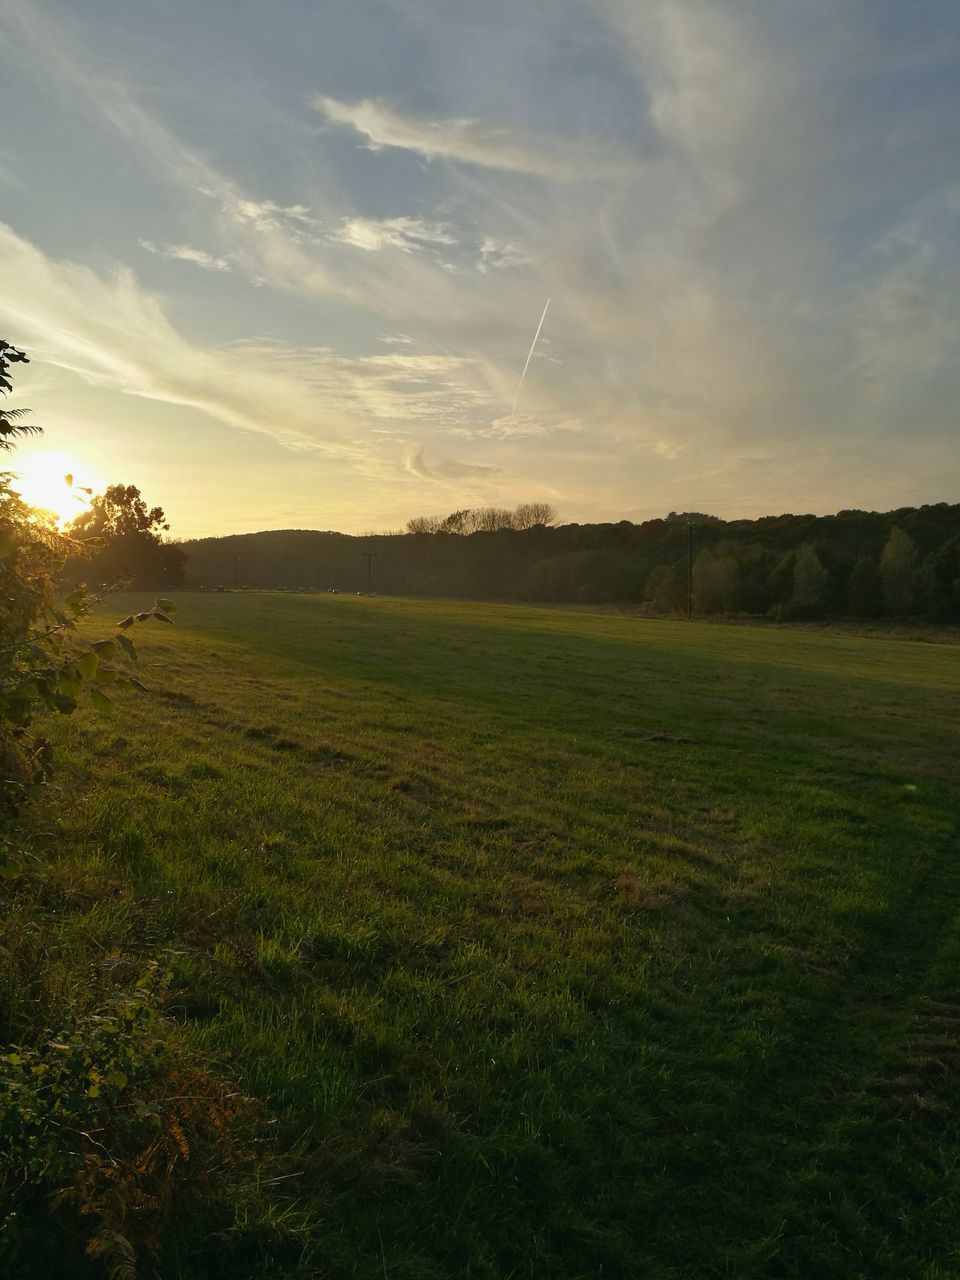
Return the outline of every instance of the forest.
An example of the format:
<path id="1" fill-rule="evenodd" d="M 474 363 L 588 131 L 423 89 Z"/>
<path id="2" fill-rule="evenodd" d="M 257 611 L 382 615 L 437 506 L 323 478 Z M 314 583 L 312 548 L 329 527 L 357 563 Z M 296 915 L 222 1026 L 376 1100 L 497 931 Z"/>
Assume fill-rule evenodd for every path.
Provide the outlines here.
<path id="1" fill-rule="evenodd" d="M 960 504 L 941 503 L 881 513 L 849 509 L 827 516 L 787 514 L 733 522 L 698 513 L 677 513 L 640 523 L 569 524 L 525 523 L 531 510 L 551 520 L 552 511 L 526 504 L 513 513 L 491 509 L 411 520 L 405 533 L 360 536 L 303 530 L 281 530 L 184 542 L 186 585 L 200 588 L 374 591 L 394 595 L 585 604 L 616 603 L 663 614 L 767 616 L 780 621 L 840 618 L 919 618 L 946 623 L 960 618 Z"/>

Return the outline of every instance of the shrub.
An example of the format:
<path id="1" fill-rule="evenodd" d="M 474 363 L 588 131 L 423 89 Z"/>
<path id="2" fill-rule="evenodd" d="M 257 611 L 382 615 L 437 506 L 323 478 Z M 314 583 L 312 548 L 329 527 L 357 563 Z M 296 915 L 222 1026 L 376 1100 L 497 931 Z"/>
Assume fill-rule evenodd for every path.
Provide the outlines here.
<path id="1" fill-rule="evenodd" d="M 40 1275 L 55 1261 L 61 1274 L 83 1266 L 83 1257 L 101 1259 L 109 1275 L 131 1280 L 157 1264 L 160 1246 L 176 1206 L 178 1232 L 187 1231 L 192 1217 L 230 1225 L 230 1179 L 256 1159 L 254 1105 L 179 1051 L 163 1012 L 171 971 L 152 960 L 132 989 L 116 991 L 101 1008 L 85 1009 L 77 995 L 64 1003 L 59 1025 L 42 1029 L 29 1044 L 18 1044 L 0 1056 L 0 1265 L 5 1274 Z"/>

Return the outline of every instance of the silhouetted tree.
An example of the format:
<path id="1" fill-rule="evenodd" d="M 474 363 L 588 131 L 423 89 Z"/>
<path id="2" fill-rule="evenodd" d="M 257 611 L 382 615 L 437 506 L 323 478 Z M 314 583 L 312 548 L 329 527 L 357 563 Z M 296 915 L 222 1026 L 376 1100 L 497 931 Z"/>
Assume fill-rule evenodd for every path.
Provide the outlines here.
<path id="1" fill-rule="evenodd" d="M 31 411 L 21 408 L 0 408 L 0 450 L 8 450 L 13 447 L 18 437 L 33 434 L 39 434 L 41 430 L 39 426 L 26 420 Z M 26 354 L 5 340 L 0 339 L 0 395 L 7 396 L 13 389 L 12 376 L 10 372 L 10 366 L 17 363 L 30 363 Z"/>
<path id="2" fill-rule="evenodd" d="M 411 520 L 406 534 L 358 540 L 342 533 L 284 530 L 188 543 L 190 576 L 197 585 L 233 581 L 235 558 L 240 562 L 241 580 L 255 586 L 337 586 L 345 590 L 364 590 L 366 582 L 359 550 L 377 549 L 378 586 L 383 593 L 491 599 L 649 601 L 658 612 L 686 611 L 688 537 L 685 522 L 657 519 L 638 524 L 622 521 L 600 524 L 525 524 L 522 507 L 512 513 L 509 527 L 493 527 L 506 517 L 500 509 L 478 521 L 475 509 Z M 938 504 L 883 513 L 850 510 L 832 516 L 788 515 L 699 524 L 694 540 L 698 553 L 704 553 L 698 572 L 703 609 L 781 616 L 842 616 L 857 608 L 859 617 L 884 606 L 878 562 L 893 525 L 907 531 L 919 554 L 910 596 L 927 617 L 960 617 L 960 605 L 954 585 L 960 574 L 956 539 L 960 538 L 960 505 Z M 820 565 L 800 553 L 811 547 Z"/>
<path id="3" fill-rule="evenodd" d="M 730 554 L 719 554 L 711 548 L 698 553 L 693 566 L 693 608 L 699 614 L 710 614 L 728 612 L 733 609 L 738 575 L 737 561 Z"/>
<path id="4" fill-rule="evenodd" d="M 106 583 L 122 582 L 139 587 L 175 586 L 182 582 L 185 556 L 180 547 L 164 541 L 162 535 L 170 529 L 163 510 L 159 505 L 148 509 L 137 486 L 114 484 L 92 499 L 89 509 L 76 518 L 69 527 L 70 535 L 94 546 L 93 556 L 84 571 Z M 77 565 L 70 563 L 67 572 L 76 571 Z"/>
<path id="5" fill-rule="evenodd" d="M 518 530 L 554 525 L 557 520 L 556 510 L 548 503 L 521 503 L 513 510 L 495 507 L 470 508 L 454 511 L 445 517 L 431 516 L 419 516 L 407 521 L 406 532 L 413 534 L 426 534 L 447 533 L 467 535 L 477 532 L 494 532 L 505 529 Z"/>
<path id="6" fill-rule="evenodd" d="M 673 564 L 658 564 L 648 573 L 644 586 L 644 596 L 659 613 L 671 614 L 686 610 L 687 589 L 686 572 L 685 567 Z"/>
<path id="7" fill-rule="evenodd" d="M 706 524 L 719 525 L 724 523 L 721 518 L 711 514 L 696 512 L 676 512 L 672 511 L 664 518 L 667 523 L 702 525 Z"/>
<path id="8" fill-rule="evenodd" d="M 794 562 L 793 577 L 793 591 L 789 606 L 790 615 L 799 618 L 813 618 L 822 616 L 825 608 L 829 581 L 829 576 L 816 550 L 810 545 L 804 545 L 798 552 Z"/>
<path id="9" fill-rule="evenodd" d="M 518 530 L 522 530 L 539 526 L 549 527 L 556 524 L 558 518 L 556 510 L 551 504 L 540 502 L 518 504 L 513 514 L 511 527 Z"/>
<path id="10" fill-rule="evenodd" d="M 847 612 L 853 616 L 867 618 L 880 616 L 884 610 L 883 586 L 878 565 L 871 556 L 860 556 L 854 564 L 848 580 L 847 599 Z"/>
<path id="11" fill-rule="evenodd" d="M 913 607 L 917 553 L 916 546 L 909 534 L 899 526 L 893 526 L 880 559 L 880 572 L 887 611 L 895 616 L 909 613 Z"/>

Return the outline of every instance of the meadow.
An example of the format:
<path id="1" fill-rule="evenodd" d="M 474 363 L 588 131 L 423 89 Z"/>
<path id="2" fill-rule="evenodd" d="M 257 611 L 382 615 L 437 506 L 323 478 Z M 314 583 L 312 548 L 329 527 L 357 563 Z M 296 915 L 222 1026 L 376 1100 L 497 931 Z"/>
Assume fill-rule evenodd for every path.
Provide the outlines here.
<path id="1" fill-rule="evenodd" d="M 137 629 L 145 693 L 123 693 L 112 717 L 88 709 L 48 725 L 59 763 L 55 801 L 26 820 L 29 848 L 46 869 L 43 895 L 31 904 L 47 996 L 89 981 L 122 984 L 151 955 L 172 966 L 163 1014 L 179 1041 L 260 1104 L 272 1154 L 257 1225 L 246 1208 L 212 1242 L 165 1246 L 162 1275 L 445 1280 L 449 1277 L 960 1277 L 960 841 L 960 645 L 491 605 L 232 592 L 178 594 L 176 626 Z M 88 634 L 105 636 L 141 598 L 109 596 Z"/>

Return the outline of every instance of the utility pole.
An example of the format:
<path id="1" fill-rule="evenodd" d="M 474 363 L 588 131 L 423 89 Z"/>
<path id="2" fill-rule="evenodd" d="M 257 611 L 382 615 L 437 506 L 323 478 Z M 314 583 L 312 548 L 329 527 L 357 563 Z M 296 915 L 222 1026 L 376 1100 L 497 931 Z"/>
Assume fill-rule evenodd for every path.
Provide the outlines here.
<path id="1" fill-rule="evenodd" d="M 235 556 L 233 561 L 234 565 L 234 583 L 235 589 L 239 589 L 239 557 Z"/>
<path id="2" fill-rule="evenodd" d="M 367 559 L 368 579 L 368 595 L 372 595 L 372 561 L 378 557 L 378 553 L 365 552 L 360 554 Z"/>
<path id="3" fill-rule="evenodd" d="M 688 621 L 692 619 L 692 582 L 693 560 L 693 527 L 692 522 L 688 521 L 688 572 L 687 613 Z"/>

